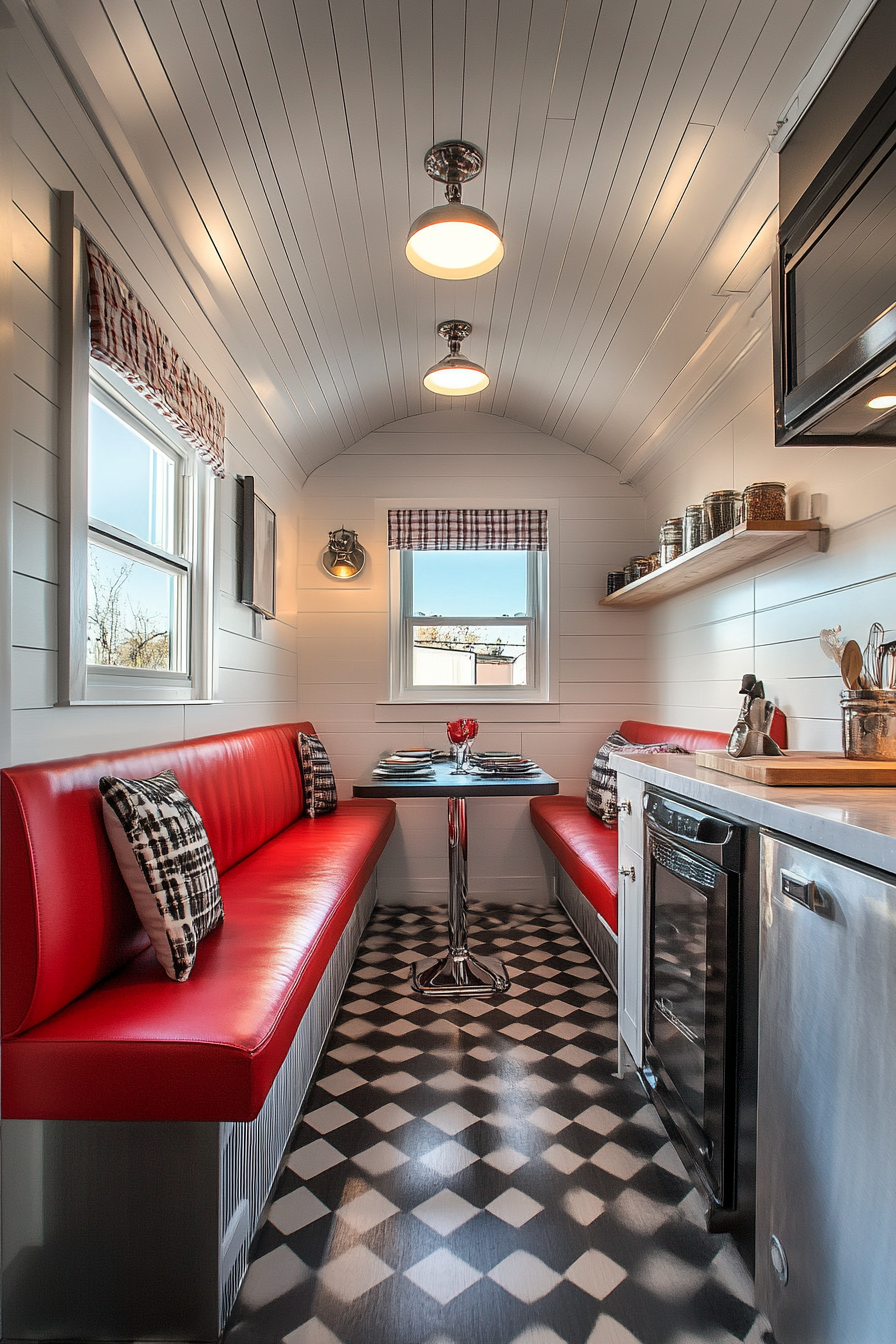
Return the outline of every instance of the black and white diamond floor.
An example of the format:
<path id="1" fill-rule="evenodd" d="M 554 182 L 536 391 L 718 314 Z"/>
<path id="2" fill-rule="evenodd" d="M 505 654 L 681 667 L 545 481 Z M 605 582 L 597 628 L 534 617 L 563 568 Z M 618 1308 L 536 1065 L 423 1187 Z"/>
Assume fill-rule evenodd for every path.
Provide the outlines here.
<path id="1" fill-rule="evenodd" d="M 616 998 L 559 907 L 472 906 L 472 943 L 504 958 L 513 984 L 507 996 L 422 1002 L 408 984 L 409 965 L 447 945 L 444 908 L 379 907 L 368 927 L 327 1048 L 225 1337 L 225 1344 L 560 1344 L 757 1344 L 772 1338 L 752 1305 L 752 1281 L 728 1238 L 705 1233 L 698 1200 L 655 1113 L 634 1078 L 616 1078 Z"/>

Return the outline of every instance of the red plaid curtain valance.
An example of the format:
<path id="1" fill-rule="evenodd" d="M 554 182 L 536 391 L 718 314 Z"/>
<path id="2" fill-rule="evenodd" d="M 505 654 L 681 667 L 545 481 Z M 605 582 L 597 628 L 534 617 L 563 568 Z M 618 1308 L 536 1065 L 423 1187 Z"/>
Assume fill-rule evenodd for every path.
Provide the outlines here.
<path id="1" fill-rule="evenodd" d="M 88 267 L 91 355 L 110 366 L 132 384 L 170 421 L 219 477 L 224 478 L 224 407 L 186 365 L 108 256 L 85 234 Z"/>
<path id="2" fill-rule="evenodd" d="M 547 511 L 542 509 L 429 509 L 390 509 L 388 516 L 388 544 L 390 549 L 420 550 L 545 550 L 547 546 Z"/>

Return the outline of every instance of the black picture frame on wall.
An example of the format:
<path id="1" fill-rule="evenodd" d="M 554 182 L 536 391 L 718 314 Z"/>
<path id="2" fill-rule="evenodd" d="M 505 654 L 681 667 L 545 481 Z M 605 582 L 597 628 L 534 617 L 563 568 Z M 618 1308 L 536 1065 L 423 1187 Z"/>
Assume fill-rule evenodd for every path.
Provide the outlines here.
<path id="1" fill-rule="evenodd" d="M 276 549 L 276 514 L 256 493 L 254 476 L 245 476 L 236 478 L 242 489 L 242 510 L 240 576 L 240 601 L 267 619 L 275 619 Z"/>

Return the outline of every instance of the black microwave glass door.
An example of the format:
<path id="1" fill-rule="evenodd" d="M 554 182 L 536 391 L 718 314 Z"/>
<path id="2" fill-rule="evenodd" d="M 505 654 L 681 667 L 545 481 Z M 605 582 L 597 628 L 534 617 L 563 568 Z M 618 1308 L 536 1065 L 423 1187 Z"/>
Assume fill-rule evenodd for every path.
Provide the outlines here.
<path id="1" fill-rule="evenodd" d="M 896 148 L 889 153 L 816 240 L 792 265 L 790 276 L 792 302 L 791 347 L 791 386 L 797 386 L 815 373 L 896 303 Z"/>

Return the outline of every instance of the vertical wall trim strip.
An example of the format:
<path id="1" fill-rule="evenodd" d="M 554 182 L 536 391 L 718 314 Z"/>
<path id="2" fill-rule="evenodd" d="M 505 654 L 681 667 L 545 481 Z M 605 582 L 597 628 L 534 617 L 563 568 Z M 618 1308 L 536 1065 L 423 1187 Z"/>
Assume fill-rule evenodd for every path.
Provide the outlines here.
<path id="1" fill-rule="evenodd" d="M 0 5 L 0 186 L 0 333 L 0 631 L 7 631 L 0 641 L 0 765 L 11 764 L 12 712 L 13 460 L 13 385 L 12 242 L 12 143 L 9 86 L 7 67 L 12 42 L 7 12 Z"/>
<path id="2" fill-rule="evenodd" d="M 59 378 L 60 405 L 58 442 L 59 458 L 59 493 L 58 704 L 63 705 L 86 700 L 87 602 L 87 438 L 89 395 L 89 340 L 82 236 L 75 217 L 74 192 L 62 191 L 60 195 L 60 289 Z"/>

